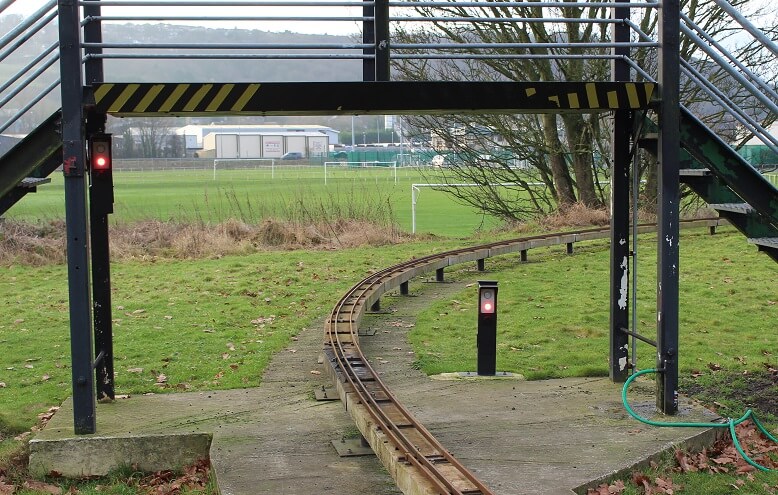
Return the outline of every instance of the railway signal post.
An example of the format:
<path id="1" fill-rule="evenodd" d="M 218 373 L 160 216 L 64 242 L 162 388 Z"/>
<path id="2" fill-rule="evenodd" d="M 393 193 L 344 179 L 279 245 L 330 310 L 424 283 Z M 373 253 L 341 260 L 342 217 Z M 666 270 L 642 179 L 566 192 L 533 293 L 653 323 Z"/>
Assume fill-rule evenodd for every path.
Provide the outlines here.
<path id="1" fill-rule="evenodd" d="M 478 317 L 477 340 L 477 373 L 480 377 L 484 375 L 491 376 L 496 376 L 496 331 L 497 309 L 497 296 L 498 286 L 496 281 L 478 281 L 478 294 L 479 302 Z"/>

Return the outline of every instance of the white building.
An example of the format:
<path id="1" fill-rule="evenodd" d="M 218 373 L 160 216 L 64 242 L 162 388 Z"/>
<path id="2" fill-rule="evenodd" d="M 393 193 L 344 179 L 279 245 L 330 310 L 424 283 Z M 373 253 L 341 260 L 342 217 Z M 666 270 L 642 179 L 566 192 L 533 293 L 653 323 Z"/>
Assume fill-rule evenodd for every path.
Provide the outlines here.
<path id="1" fill-rule="evenodd" d="M 186 148 L 192 151 L 205 149 L 205 138 L 210 134 L 227 134 L 256 135 L 263 134 L 290 135 L 294 133 L 303 133 L 307 135 L 327 135 L 329 145 L 339 144 L 339 131 L 326 126 L 316 125 L 237 125 L 188 125 L 175 130 L 175 134 L 185 136 Z"/>

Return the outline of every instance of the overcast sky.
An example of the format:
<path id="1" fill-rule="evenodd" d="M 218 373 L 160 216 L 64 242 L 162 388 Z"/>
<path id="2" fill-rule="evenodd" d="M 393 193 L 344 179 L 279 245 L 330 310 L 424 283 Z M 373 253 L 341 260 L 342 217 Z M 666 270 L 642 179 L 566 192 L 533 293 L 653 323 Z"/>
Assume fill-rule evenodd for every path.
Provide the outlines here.
<path id="1" fill-rule="evenodd" d="M 173 16 L 245 16 L 250 15 L 261 16 L 332 17 L 352 17 L 361 15 L 361 9 L 341 7 L 233 7 L 224 6 L 220 7 L 103 7 L 102 15 L 150 16 L 154 15 Z M 234 27 L 248 29 L 259 29 L 267 31 L 287 31 L 314 34 L 353 34 L 361 32 L 361 22 L 353 21 L 274 21 L 270 22 L 246 21 L 235 22 L 221 21 L 200 22 L 192 21 L 181 23 L 186 24 L 202 25 L 208 27 Z M 45 4 L 47 0 L 17 0 L 0 15 L 13 14 L 29 15 Z"/>

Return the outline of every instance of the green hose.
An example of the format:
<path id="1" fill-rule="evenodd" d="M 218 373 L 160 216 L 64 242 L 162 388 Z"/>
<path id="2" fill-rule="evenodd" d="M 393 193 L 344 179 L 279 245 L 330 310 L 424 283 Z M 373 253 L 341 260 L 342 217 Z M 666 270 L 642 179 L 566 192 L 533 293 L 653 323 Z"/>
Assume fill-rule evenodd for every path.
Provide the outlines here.
<path id="1" fill-rule="evenodd" d="M 665 427 L 693 427 L 716 428 L 729 428 L 733 443 L 739 453 L 748 464 L 762 471 L 770 472 L 775 470 L 768 468 L 757 463 L 750 458 L 743 449 L 736 435 L 735 428 L 738 425 L 749 419 L 755 424 L 759 431 L 775 443 L 778 443 L 778 439 L 771 435 L 761 423 L 757 419 L 750 408 L 747 410 L 744 415 L 737 419 L 729 418 L 726 423 L 721 423 L 701 422 L 697 423 L 679 422 L 663 422 L 653 421 L 643 417 L 636 413 L 630 406 L 627 399 L 627 392 L 630 384 L 638 377 L 645 374 L 659 372 L 655 369 L 645 369 L 632 374 L 626 381 L 622 389 L 622 401 L 625 408 L 629 415 L 641 422 L 652 426 Z"/>

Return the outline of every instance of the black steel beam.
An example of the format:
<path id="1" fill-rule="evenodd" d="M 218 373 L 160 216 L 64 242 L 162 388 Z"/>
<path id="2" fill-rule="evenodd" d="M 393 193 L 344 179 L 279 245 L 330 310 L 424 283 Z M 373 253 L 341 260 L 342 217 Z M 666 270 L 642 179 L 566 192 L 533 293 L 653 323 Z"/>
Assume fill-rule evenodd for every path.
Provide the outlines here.
<path id="1" fill-rule="evenodd" d="M 0 161 L 0 197 L 4 196 L 12 190 L 25 178 L 29 176 L 41 176 L 34 173 L 39 167 L 46 168 L 46 164 L 52 156 L 58 156 L 58 162 L 55 169 L 61 162 L 62 137 L 60 133 L 61 112 L 57 111 L 48 118 L 34 130 L 7 152 Z M 54 170 L 50 169 L 46 175 Z"/>
<path id="2" fill-rule="evenodd" d="M 678 409 L 678 352 L 679 312 L 679 220 L 680 184 L 679 180 L 680 160 L 680 37 L 679 33 L 680 13 L 679 0 L 661 0 L 659 12 L 660 41 L 659 64 L 660 93 L 659 118 L 658 168 L 657 283 L 657 368 L 663 370 L 656 382 L 656 395 L 657 409 L 666 414 L 675 414 Z"/>
<path id="3" fill-rule="evenodd" d="M 36 140 L 30 141 L 16 158 L 7 162 L 5 157 L 0 162 L 4 169 L 13 170 L 11 163 L 18 163 L 20 169 L 33 168 L 26 173 L 28 177 L 44 178 L 49 175 L 62 164 L 62 145 L 60 136 L 58 131 L 52 133 L 56 138 L 57 143 L 53 146 L 40 148 L 36 147 Z M 27 194 L 35 191 L 35 187 L 31 190 L 27 188 L 16 186 L 0 197 L 0 216 L 20 200 Z M 29 159 L 18 160 L 18 156 L 25 156 Z M 28 137 L 40 131 L 40 127 L 34 131 Z M 57 113 L 57 126 L 59 125 L 59 112 Z M 47 139 L 53 137 L 49 135 Z"/>
<path id="4" fill-rule="evenodd" d="M 629 272 L 630 238 L 630 146 L 633 123 L 631 112 L 627 110 L 614 111 L 612 138 L 611 188 L 610 259 L 609 368 L 610 380 L 617 382 L 625 382 L 631 371 L 628 365 L 629 357 L 628 335 L 619 330 L 629 327 Z M 630 66 L 622 59 L 615 59 L 611 66 L 612 81 L 630 81 Z M 613 26 L 614 41 L 629 41 L 630 29 L 626 24 L 618 23 Z M 629 18 L 629 8 L 614 8 L 613 17 L 620 19 Z M 629 48 L 614 48 L 614 55 L 629 56 Z"/>
<path id="5" fill-rule="evenodd" d="M 112 83 L 94 84 L 88 97 L 94 104 L 93 111 L 120 116 L 300 115 L 320 115 L 361 114 L 388 115 L 422 113 L 540 113 L 581 112 L 588 113 L 621 109 L 645 109 L 649 107 L 655 87 L 655 83 L 613 82 L 475 82 L 380 81 L 374 82 L 223 83 Z"/>
<path id="6" fill-rule="evenodd" d="M 113 212 L 113 181 L 110 173 L 100 177 L 92 176 L 90 191 L 90 231 L 93 295 L 93 312 L 95 353 L 95 393 L 98 400 L 111 400 L 115 399 L 111 294 L 109 231 L 108 214 Z M 103 58 L 88 58 L 85 64 L 85 81 L 87 85 L 102 83 L 104 79 Z M 106 114 L 90 112 L 87 119 L 87 133 L 91 135 L 105 133 Z M 102 43 L 102 22 L 92 20 L 84 26 L 84 43 Z M 84 5 L 84 17 L 98 17 L 102 14 L 100 5 Z M 101 48 L 90 47 L 85 49 L 85 55 L 102 54 Z M 98 362 L 97 356 L 101 356 Z"/>
<path id="7" fill-rule="evenodd" d="M 58 0 L 58 13 L 60 56 L 60 73 L 69 75 L 61 80 L 63 163 L 65 190 L 70 323 L 72 377 L 74 416 L 74 430 L 76 434 L 89 434 L 96 432 L 96 402 L 94 392 L 92 359 L 93 353 L 90 277 L 89 260 L 85 147 L 83 88 L 79 6 L 77 1 Z"/>
<path id="8" fill-rule="evenodd" d="M 734 191 L 774 225 L 778 227 L 778 192 L 774 186 L 733 149 L 695 117 L 687 111 L 681 111 L 680 135 L 684 146 L 693 157 L 705 165 Z"/>
<path id="9" fill-rule="evenodd" d="M 375 23 L 373 19 L 375 11 L 374 3 L 369 0 L 365 0 L 365 5 L 363 8 L 363 16 L 366 20 L 363 21 L 362 33 L 362 43 L 375 46 Z M 363 81 L 367 82 L 376 80 L 376 71 L 375 48 L 364 48 L 362 54 L 366 56 L 363 60 Z"/>
<path id="10" fill-rule="evenodd" d="M 375 53 L 376 57 L 375 64 L 375 81 L 390 81 L 390 40 L 389 17 L 389 0 L 375 0 L 375 5 L 374 9 L 375 15 L 375 42 L 376 48 Z"/>

